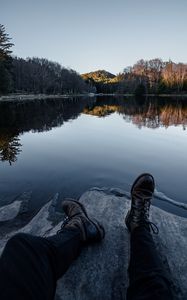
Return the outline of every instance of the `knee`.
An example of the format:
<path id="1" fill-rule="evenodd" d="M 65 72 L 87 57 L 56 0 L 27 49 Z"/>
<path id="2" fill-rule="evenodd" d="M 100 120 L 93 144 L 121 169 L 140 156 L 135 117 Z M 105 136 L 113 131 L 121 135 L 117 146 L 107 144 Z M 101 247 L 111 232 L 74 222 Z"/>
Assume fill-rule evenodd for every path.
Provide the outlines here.
<path id="1" fill-rule="evenodd" d="M 26 238 L 27 236 L 27 234 L 23 233 L 19 233 L 17 234 L 16 234 L 7 241 L 5 248 L 8 249 L 6 248 L 11 248 L 16 246 L 23 242 Z"/>

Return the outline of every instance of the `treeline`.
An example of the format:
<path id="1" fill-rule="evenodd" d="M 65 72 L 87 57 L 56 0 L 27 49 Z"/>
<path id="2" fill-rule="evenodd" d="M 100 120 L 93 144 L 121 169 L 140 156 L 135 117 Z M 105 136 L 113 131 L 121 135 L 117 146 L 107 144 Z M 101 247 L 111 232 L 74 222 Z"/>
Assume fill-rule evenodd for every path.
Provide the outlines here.
<path id="1" fill-rule="evenodd" d="M 30 93 L 53 94 L 73 94 L 93 92 L 95 93 L 116 94 L 134 93 L 138 95 L 146 94 L 179 93 L 183 94 L 187 92 L 187 64 L 181 63 L 175 63 L 171 61 L 164 61 L 158 58 L 147 60 L 142 59 L 132 66 L 124 69 L 124 71 L 116 76 L 104 70 L 88 73 L 81 76 L 74 70 L 64 68 L 58 63 L 41 58 L 30 58 L 24 59 L 11 56 L 11 49 L 13 45 L 10 41 L 9 35 L 5 31 L 5 27 L 0 24 L 0 95 L 11 92 L 16 93 Z"/>
<path id="2" fill-rule="evenodd" d="M 187 64 L 181 63 L 175 63 L 171 61 L 165 62 L 158 58 L 149 60 L 145 60 L 141 59 L 135 64 L 131 67 L 124 68 L 124 71 L 116 76 L 103 70 L 98 71 L 85 74 L 82 75 L 84 79 L 95 87 L 99 93 L 117 93 L 121 94 L 128 93 L 134 93 L 138 95 L 142 94 L 146 94 L 177 93 L 183 93 L 187 92 Z"/>
<path id="3" fill-rule="evenodd" d="M 187 91 L 187 64 L 181 63 L 175 63 L 171 61 L 165 62 L 158 58 L 149 60 L 145 60 L 141 59 L 132 67 L 125 68 L 122 76 L 122 80 L 123 86 L 119 86 L 122 90 L 127 89 L 125 90 L 133 91 L 133 90 L 137 93 L 141 92 L 148 93 L 169 93 L 173 92 L 179 93 Z"/>
<path id="4" fill-rule="evenodd" d="M 58 63 L 52 62 L 46 59 L 34 58 L 28 58 L 25 60 L 21 58 L 13 58 L 12 64 L 13 66 L 13 77 L 12 75 L 13 82 L 12 91 L 15 92 L 39 93 L 44 94 L 69 94 L 84 93 L 93 91 L 93 88 L 83 80 L 79 74 L 75 71 L 71 69 L 67 69 L 63 67 Z"/>
<path id="5" fill-rule="evenodd" d="M 75 71 L 71 69 L 67 69 L 63 67 L 58 63 L 50 61 L 46 59 L 40 58 L 30 58 L 24 59 L 16 57 L 12 57 L 11 54 L 12 53 L 11 48 L 13 45 L 10 41 L 9 35 L 5 31 L 5 27 L 0 24 L 0 94 L 4 94 L 12 92 L 15 93 L 31 93 L 54 94 L 69 94 L 86 93 L 90 92 L 95 91 L 93 87 L 85 82 L 81 76 Z"/>

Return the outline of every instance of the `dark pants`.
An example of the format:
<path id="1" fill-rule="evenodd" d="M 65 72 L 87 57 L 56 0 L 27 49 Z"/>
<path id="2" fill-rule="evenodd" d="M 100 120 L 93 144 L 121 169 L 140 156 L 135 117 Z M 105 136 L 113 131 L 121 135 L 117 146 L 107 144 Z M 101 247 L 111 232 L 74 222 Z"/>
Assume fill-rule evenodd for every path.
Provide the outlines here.
<path id="1" fill-rule="evenodd" d="M 72 262 L 79 254 L 82 247 L 79 230 L 74 230 L 64 229 L 63 232 L 48 238 L 37 237 L 26 234 L 18 234 L 11 238 L 7 243 L 0 259 L 0 299 L 3 300 L 42 300 L 53 299 L 55 292 L 57 280 L 64 274 Z M 131 255 L 129 267 L 129 275 L 130 283 L 127 294 L 127 299 L 149 299 L 166 300 L 171 299 L 170 288 L 168 280 L 163 271 L 162 264 L 157 255 L 151 235 L 145 227 L 136 228 L 131 236 Z"/>
<path id="2" fill-rule="evenodd" d="M 135 229 L 131 235 L 131 241 L 130 260 L 128 272 L 129 272 L 129 287 L 127 291 L 127 299 L 130 300 L 145 300 L 149 299 L 154 300 L 169 300 L 173 299 L 171 288 L 171 283 L 169 280 L 168 275 L 164 269 L 163 263 L 157 253 L 153 239 L 148 229 L 143 226 Z"/>

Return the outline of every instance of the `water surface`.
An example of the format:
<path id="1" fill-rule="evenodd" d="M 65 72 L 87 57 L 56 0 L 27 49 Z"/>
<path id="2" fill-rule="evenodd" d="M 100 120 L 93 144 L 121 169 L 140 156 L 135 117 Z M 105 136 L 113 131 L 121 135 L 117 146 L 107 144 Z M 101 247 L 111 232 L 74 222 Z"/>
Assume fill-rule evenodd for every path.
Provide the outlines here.
<path id="1" fill-rule="evenodd" d="M 187 101 L 167 98 L 161 99 L 141 99 L 109 97 L 92 98 L 56 99 L 0 103 L 0 206 L 9 203 L 17 196 L 24 191 L 33 191 L 31 209 L 38 208 L 50 199 L 54 193 L 59 192 L 61 197 L 78 197 L 89 188 L 94 186 L 119 187 L 129 192 L 133 181 L 141 172 L 150 172 L 155 176 L 157 190 L 175 201 L 187 203 L 187 161 L 186 157 L 187 149 Z M 161 200 L 156 199 L 154 204 L 168 211 L 187 217 L 186 211 Z"/>

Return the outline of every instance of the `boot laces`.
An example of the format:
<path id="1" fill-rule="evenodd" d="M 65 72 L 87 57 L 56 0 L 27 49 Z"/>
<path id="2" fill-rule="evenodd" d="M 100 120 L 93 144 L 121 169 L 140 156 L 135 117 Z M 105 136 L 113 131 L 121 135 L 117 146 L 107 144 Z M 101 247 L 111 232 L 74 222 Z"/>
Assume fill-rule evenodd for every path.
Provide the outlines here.
<path id="1" fill-rule="evenodd" d="M 60 228 L 57 232 L 57 234 L 61 233 L 61 232 L 65 226 L 69 223 L 70 219 L 68 216 L 66 217 L 65 217 L 62 223 Z"/>
<path id="2" fill-rule="evenodd" d="M 143 202 L 139 205 L 137 204 L 133 204 L 132 207 L 134 210 L 138 212 L 138 214 L 135 214 L 135 218 L 139 219 L 138 220 L 138 223 L 144 225 L 148 225 L 150 229 L 154 234 L 158 234 L 159 232 L 157 225 L 149 220 L 149 215 L 150 203 L 152 196 L 152 192 L 149 192 L 151 191 L 145 189 L 141 189 L 134 192 L 133 193 L 133 197 L 139 199 Z M 144 194 L 146 193 L 147 195 Z"/>
<path id="3" fill-rule="evenodd" d="M 78 213 L 75 214 L 70 217 L 66 216 L 63 221 L 60 228 L 57 232 L 57 235 L 59 232 L 60 234 L 63 229 L 70 221 L 71 220 L 76 216 L 80 214 Z"/>

